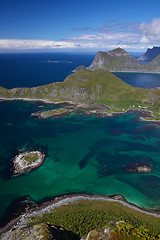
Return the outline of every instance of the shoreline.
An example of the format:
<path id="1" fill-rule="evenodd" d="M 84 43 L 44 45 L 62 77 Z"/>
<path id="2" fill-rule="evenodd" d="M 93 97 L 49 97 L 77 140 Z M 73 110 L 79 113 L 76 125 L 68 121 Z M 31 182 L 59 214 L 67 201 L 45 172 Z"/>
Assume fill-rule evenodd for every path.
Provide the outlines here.
<path id="1" fill-rule="evenodd" d="M 105 107 L 110 109 L 110 107 L 109 107 L 104 104 L 96 104 L 95 102 L 95 111 L 94 109 L 87 111 L 86 110 L 86 114 L 92 114 L 96 115 L 100 117 L 108 117 L 117 115 L 122 114 L 124 114 L 130 112 L 141 112 L 142 114 L 146 114 L 146 117 L 139 117 L 139 120 L 142 121 L 157 123 L 160 123 L 160 120 L 157 120 L 153 118 L 155 118 L 152 111 L 140 108 L 129 108 L 120 112 L 115 112 L 113 111 L 110 113 L 102 111 L 97 111 L 96 106 L 99 105 L 99 106 L 101 105 L 105 106 Z M 18 101 L 16 100 L 24 101 L 28 101 L 33 102 L 37 101 L 38 102 L 42 102 L 50 104 L 58 105 L 60 104 L 64 105 L 66 104 L 70 106 L 74 106 L 80 109 L 87 109 L 88 107 L 88 105 L 94 106 L 94 104 L 90 103 L 76 103 L 72 101 L 62 101 L 58 102 L 52 101 L 45 99 L 39 99 L 21 98 L 4 98 L 0 97 L 0 101 Z M 147 119 L 148 116 L 152 118 L 152 119 Z M 87 107 L 83 107 L 86 105 L 87 105 Z"/>
<path id="2" fill-rule="evenodd" d="M 36 205 L 38 206 L 33 206 L 29 208 L 25 208 L 23 213 L 21 213 L 18 217 L 14 218 L 5 225 L 4 227 L 0 228 L 0 236 L 11 229 L 18 227 L 22 228 L 26 226 L 31 222 L 30 218 L 37 216 L 40 216 L 64 205 L 78 203 L 76 202 L 84 200 L 95 201 L 100 201 L 116 203 L 120 203 L 122 206 L 127 207 L 141 213 L 149 215 L 155 217 L 160 218 L 160 210 L 147 209 L 142 207 L 140 207 L 135 204 L 128 202 L 123 196 L 119 195 L 113 195 L 109 196 L 101 195 L 88 194 L 84 193 L 68 193 L 70 194 L 66 194 L 59 196 L 55 197 L 52 199 Z"/>

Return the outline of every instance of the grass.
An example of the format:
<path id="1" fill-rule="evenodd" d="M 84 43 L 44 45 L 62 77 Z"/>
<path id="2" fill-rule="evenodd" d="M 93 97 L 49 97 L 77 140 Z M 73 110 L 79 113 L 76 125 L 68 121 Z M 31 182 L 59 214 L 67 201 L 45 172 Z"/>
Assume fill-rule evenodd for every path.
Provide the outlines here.
<path id="1" fill-rule="evenodd" d="M 54 225 L 55 224 L 63 227 L 67 230 L 69 230 L 75 233 L 81 237 L 86 234 L 90 231 L 94 229 L 100 228 L 106 225 L 110 221 L 119 221 L 124 220 L 127 224 L 131 224 L 134 228 L 138 228 L 140 225 L 148 229 L 150 233 L 154 236 L 160 234 L 160 219 L 140 212 L 122 205 L 122 204 L 118 203 L 101 201 L 101 200 L 82 200 L 75 203 L 70 203 L 66 205 L 62 206 L 50 211 L 50 213 L 46 213 L 39 217 L 35 217 L 31 219 L 31 225 L 38 224 L 43 222 L 47 222 Z"/>
<path id="2" fill-rule="evenodd" d="M 38 158 L 38 153 L 27 153 L 27 154 L 23 156 L 24 161 L 28 164 L 26 165 L 29 165 L 37 161 L 39 157 Z"/>
<path id="3" fill-rule="evenodd" d="M 113 74 L 102 69 L 98 69 L 94 71 L 84 70 L 71 74 L 62 82 L 50 84 L 38 87 L 30 88 L 21 88 L 8 90 L 4 88 L 0 88 L 0 96 L 6 98 L 20 98 L 42 99 L 48 100 L 53 102 L 70 101 L 77 103 L 100 103 L 104 104 L 109 107 L 110 107 L 111 111 L 121 112 L 130 108 L 136 108 L 139 106 L 144 107 L 148 110 L 152 111 L 157 120 L 160 120 L 160 89 L 145 89 L 134 87 L 124 82 Z M 50 112 L 46 113 L 47 114 L 53 114 Z"/>
<path id="4" fill-rule="evenodd" d="M 67 112 L 67 109 L 63 108 L 59 108 L 57 109 L 46 111 L 44 111 L 41 113 L 42 117 L 50 117 L 56 115 L 63 114 Z"/>

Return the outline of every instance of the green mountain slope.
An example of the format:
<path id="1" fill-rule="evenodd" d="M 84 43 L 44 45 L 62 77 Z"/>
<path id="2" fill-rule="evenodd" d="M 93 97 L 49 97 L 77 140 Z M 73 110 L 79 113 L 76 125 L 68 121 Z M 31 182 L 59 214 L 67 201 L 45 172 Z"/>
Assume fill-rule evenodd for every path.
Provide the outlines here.
<path id="1" fill-rule="evenodd" d="M 63 82 L 59 82 L 46 85 L 38 87 L 28 88 L 18 88 L 10 89 L 0 88 L 0 98 L 9 99 L 18 99 L 45 100 L 53 102 L 71 101 L 75 103 L 85 103 L 104 104 L 110 107 L 111 111 L 123 111 L 129 108 L 133 108 L 137 107 L 142 108 L 146 108 L 149 110 L 153 111 L 155 116 L 159 119 L 160 105 L 160 89 L 146 89 L 136 88 L 127 84 L 113 74 L 107 71 L 100 69 L 94 71 L 84 70 L 79 71 L 68 76 Z"/>
<path id="2" fill-rule="evenodd" d="M 92 63 L 87 69 L 94 70 L 98 68 L 106 70 L 112 72 L 160 72 L 160 57 L 158 57 L 151 62 L 149 63 L 143 64 L 139 62 L 132 56 L 123 49 L 119 48 L 106 52 L 98 52 L 95 57 L 95 58 Z"/>

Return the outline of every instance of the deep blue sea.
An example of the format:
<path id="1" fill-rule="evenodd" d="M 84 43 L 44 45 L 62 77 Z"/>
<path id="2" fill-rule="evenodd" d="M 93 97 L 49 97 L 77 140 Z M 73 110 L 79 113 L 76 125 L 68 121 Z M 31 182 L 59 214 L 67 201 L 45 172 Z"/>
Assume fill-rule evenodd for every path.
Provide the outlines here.
<path id="1" fill-rule="evenodd" d="M 46 104 L 39 102 L 7 101 L 0 101 L 0 189 L 0 216 L 4 216 L 7 210 L 10 212 L 23 203 L 16 200 L 28 195 L 35 202 L 43 201 L 48 198 L 67 193 L 80 192 L 105 195 L 121 194 L 130 202 L 134 203 L 141 207 L 158 209 L 160 206 L 160 125 L 154 123 L 150 123 L 139 121 L 139 113 L 130 113 L 104 118 L 75 114 L 59 119 L 54 118 L 39 120 L 35 117 L 31 117 L 31 113 L 43 110 L 51 109 L 58 106 L 51 104 Z M 21 87 L 31 87 L 50 83 L 54 81 L 61 81 L 79 65 L 89 66 L 94 58 L 95 54 L 48 53 L 39 54 L 0 54 L 0 84 L 6 88 Z M 24 151 L 26 150 L 42 150 L 46 152 L 47 156 L 43 165 L 38 169 L 30 173 L 27 173 L 17 177 L 12 177 L 12 162 L 13 158 L 18 151 Z M 159 74 L 129 74 L 119 73 L 123 80 L 133 85 L 150 88 L 160 86 L 160 78 Z M 146 163 L 152 167 L 152 172 L 144 174 L 132 173 L 128 173 L 125 169 L 136 164 L 143 164 Z"/>
<path id="2" fill-rule="evenodd" d="M 96 54 L 91 54 L 61 53 L 28 53 L 24 54 L 22 53 L 20 54 L 0 54 L 0 85 L 6 88 L 23 87 L 30 87 L 43 85 L 55 82 L 63 81 L 76 67 L 80 65 L 89 66 L 93 60 Z"/>
<path id="3" fill-rule="evenodd" d="M 26 53 L 16 54 L 0 54 L 0 85 L 6 88 L 23 87 L 31 87 L 38 86 L 55 82 L 63 81 L 76 67 L 80 65 L 89 66 L 95 57 L 96 53 Z M 131 73 L 113 73 L 127 83 L 135 87 L 150 88 L 160 87 L 160 74 Z M 134 57 L 138 58 L 140 56 L 136 54 Z"/>

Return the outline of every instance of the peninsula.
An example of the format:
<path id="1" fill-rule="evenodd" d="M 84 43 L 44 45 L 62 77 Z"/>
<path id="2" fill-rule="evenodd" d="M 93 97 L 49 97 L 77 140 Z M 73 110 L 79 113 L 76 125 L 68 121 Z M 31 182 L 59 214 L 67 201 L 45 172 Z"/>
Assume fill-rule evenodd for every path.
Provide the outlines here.
<path id="1" fill-rule="evenodd" d="M 110 240 L 117 239 L 152 239 L 160 239 L 159 230 L 159 219 L 160 217 L 159 212 L 149 212 L 128 203 L 124 198 L 119 195 L 109 197 L 96 195 L 82 194 L 71 194 L 58 197 L 47 203 L 47 202 L 30 210 L 29 209 L 3 229 L 0 229 L 1 237 L 2 240 L 6 240 L 39 239 L 44 239 L 49 240 L 53 239 L 62 240 L 93 240 L 106 239 Z M 122 228 L 116 227 L 117 225 L 122 226 Z"/>
<path id="2" fill-rule="evenodd" d="M 99 106 L 103 106 L 103 115 L 104 113 L 104 108 L 106 108 L 106 116 L 119 113 L 124 113 L 129 110 L 138 110 L 143 111 L 148 120 L 160 121 L 160 89 L 157 88 L 153 89 L 146 89 L 142 88 L 134 87 L 126 83 L 117 77 L 112 73 L 103 69 L 99 69 L 91 70 L 81 67 L 80 70 L 70 75 L 62 82 L 57 82 L 37 87 L 27 88 L 20 88 L 6 89 L 0 86 L 0 100 L 15 100 L 38 101 L 44 101 L 52 103 L 66 103 L 72 106 L 77 106 L 83 105 L 83 110 L 85 110 L 85 105 L 87 111 L 89 105 L 92 106 L 92 113 L 98 109 L 99 114 L 101 112 Z M 42 114 L 46 116 L 50 115 L 49 111 L 46 115 L 44 113 Z"/>

